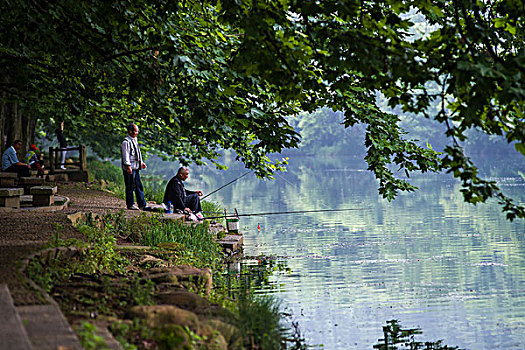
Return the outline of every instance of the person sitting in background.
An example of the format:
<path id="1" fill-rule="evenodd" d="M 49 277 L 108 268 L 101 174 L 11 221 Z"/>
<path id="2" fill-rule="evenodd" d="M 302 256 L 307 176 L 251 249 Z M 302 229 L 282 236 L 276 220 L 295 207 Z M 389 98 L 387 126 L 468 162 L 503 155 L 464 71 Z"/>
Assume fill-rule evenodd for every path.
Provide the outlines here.
<path id="1" fill-rule="evenodd" d="M 39 150 L 38 149 L 36 145 L 32 144 L 28 153 L 27 153 L 25 158 L 27 163 L 32 169 L 37 169 L 39 178 L 44 176 L 43 164 L 43 161 L 39 159 L 39 155 L 35 152 Z"/>
<path id="2" fill-rule="evenodd" d="M 200 191 L 190 191 L 185 189 L 183 182 L 189 177 L 189 171 L 186 167 L 181 167 L 173 178 L 167 184 L 164 196 L 163 203 L 167 206 L 170 201 L 174 208 L 191 213 L 196 213 L 196 215 L 199 219 L 203 219 L 201 205 L 199 197 L 204 194 Z"/>
<path id="3" fill-rule="evenodd" d="M 22 147 L 22 140 L 15 140 L 12 146 L 5 151 L 2 156 L 2 171 L 7 172 L 12 172 L 17 173 L 19 177 L 30 177 L 29 170 L 30 166 L 26 163 L 21 162 L 18 160 L 17 153 Z"/>

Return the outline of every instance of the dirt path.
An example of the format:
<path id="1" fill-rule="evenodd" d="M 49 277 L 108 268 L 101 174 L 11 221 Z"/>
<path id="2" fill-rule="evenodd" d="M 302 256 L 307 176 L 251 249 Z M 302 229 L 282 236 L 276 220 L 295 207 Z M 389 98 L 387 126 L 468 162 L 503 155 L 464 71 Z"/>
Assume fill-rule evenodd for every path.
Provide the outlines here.
<path id="1" fill-rule="evenodd" d="M 102 214 L 113 213 L 125 208 L 125 201 L 105 192 L 90 189 L 88 184 L 80 183 L 58 185 L 58 194 L 68 197 L 71 201 L 69 209 L 57 212 L 20 211 L 0 212 L 0 283 L 7 283 L 16 305 L 23 305 L 43 303 L 38 292 L 34 291 L 17 272 L 17 263 L 32 253 L 39 250 L 57 231 L 57 225 L 61 225 L 61 239 L 82 238 L 80 233 L 73 227 L 67 218 L 67 215 L 79 211 L 84 211 Z M 137 215 L 140 213 L 127 211 L 126 215 Z"/>

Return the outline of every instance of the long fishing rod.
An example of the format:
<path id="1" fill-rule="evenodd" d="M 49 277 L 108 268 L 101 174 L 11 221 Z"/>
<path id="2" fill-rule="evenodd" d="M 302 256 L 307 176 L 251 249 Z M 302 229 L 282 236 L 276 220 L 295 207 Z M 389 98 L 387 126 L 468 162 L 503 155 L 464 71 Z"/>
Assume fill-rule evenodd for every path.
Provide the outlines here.
<path id="1" fill-rule="evenodd" d="M 285 214 L 308 213 L 312 213 L 329 212 L 350 211 L 366 209 L 368 208 L 347 208 L 345 209 L 336 209 L 314 210 L 291 211 L 277 212 L 258 213 L 244 214 L 239 214 L 225 215 L 210 217 L 206 217 L 203 219 L 214 219 L 228 217 L 244 217 L 255 216 L 278 215 Z"/>
<path id="2" fill-rule="evenodd" d="M 251 170 L 231 181 L 226 184 L 215 190 L 200 199 L 202 200 L 211 195 L 212 194 L 213 194 L 225 187 L 238 180 L 253 171 Z"/>

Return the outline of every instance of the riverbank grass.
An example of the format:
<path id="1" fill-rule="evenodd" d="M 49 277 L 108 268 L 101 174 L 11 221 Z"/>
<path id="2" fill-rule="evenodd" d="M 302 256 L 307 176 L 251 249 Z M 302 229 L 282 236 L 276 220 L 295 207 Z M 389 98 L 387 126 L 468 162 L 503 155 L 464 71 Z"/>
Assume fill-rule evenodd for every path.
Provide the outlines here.
<path id="1" fill-rule="evenodd" d="M 243 288 L 242 294 L 229 288 L 223 276 L 227 274 L 221 249 L 217 243 L 215 234 L 210 234 L 208 224 L 186 224 L 180 221 L 168 219 L 159 214 L 143 213 L 137 217 L 127 218 L 122 210 L 99 220 L 90 216 L 76 227 L 84 236 L 83 240 L 61 240 L 60 233 L 62 228 L 57 225 L 57 233 L 46 247 L 57 252 L 33 258 L 26 269 L 26 274 L 58 302 L 65 315 L 79 335 L 84 347 L 102 349 L 104 341 L 96 331 L 101 327 L 109 328 L 125 349 L 234 349 L 297 349 L 280 322 L 281 316 L 276 302 L 254 297 L 250 288 Z M 196 275 L 181 278 L 172 273 L 183 266 L 188 271 L 195 271 Z M 117 246 L 117 241 L 128 245 Z M 64 251 L 63 246 L 71 247 Z"/>

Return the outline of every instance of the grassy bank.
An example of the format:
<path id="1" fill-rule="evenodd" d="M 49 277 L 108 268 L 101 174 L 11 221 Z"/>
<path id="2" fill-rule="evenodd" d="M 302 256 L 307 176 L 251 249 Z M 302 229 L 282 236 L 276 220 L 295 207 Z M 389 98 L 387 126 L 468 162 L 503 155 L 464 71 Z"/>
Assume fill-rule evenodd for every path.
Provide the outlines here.
<path id="1" fill-rule="evenodd" d="M 135 217 L 126 217 L 125 212 L 121 211 L 99 217 L 89 216 L 76 227 L 84 235 L 82 240 L 62 240 L 60 233 L 62 228 L 57 225 L 57 234 L 46 246 L 50 249 L 67 246 L 76 248 L 68 251 L 57 250 L 56 258 L 50 260 L 48 255 L 33 259 L 27 269 L 28 276 L 50 294 L 60 305 L 64 313 L 76 331 L 86 349 L 107 349 L 97 330 L 106 326 L 125 349 L 305 349 L 304 345 L 297 332 L 284 326 L 278 303 L 272 297 L 256 297 L 252 291 L 253 284 L 261 282 L 228 273 L 224 256 L 216 238 L 221 232 L 211 234 L 207 223 L 196 225 L 187 225 L 179 221 L 168 220 L 159 214 L 144 213 Z M 121 188 L 121 170 L 101 161 L 94 172 L 109 190 Z M 257 276 L 271 276 L 273 266 L 263 266 L 264 272 L 258 271 Z M 127 246 L 117 246 L 117 241 L 132 243 Z M 91 164 L 90 170 L 96 167 Z"/>

